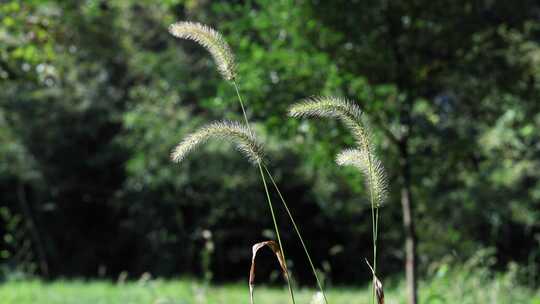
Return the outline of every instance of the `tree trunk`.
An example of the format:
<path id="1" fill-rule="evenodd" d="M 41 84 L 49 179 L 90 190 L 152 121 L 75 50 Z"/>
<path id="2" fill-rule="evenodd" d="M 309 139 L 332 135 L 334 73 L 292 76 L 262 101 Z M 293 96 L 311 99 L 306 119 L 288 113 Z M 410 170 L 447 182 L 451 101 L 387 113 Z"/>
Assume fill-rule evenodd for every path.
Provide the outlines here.
<path id="1" fill-rule="evenodd" d="M 401 192 L 401 200 L 403 216 L 403 226 L 405 234 L 405 251 L 406 255 L 405 262 L 406 276 L 407 294 L 408 304 L 417 304 L 417 295 L 416 244 L 416 235 L 414 223 L 413 208 L 413 204 L 411 191 L 410 170 L 410 162 L 408 150 L 408 143 L 407 139 L 401 140 L 399 146 L 400 150 Z"/>

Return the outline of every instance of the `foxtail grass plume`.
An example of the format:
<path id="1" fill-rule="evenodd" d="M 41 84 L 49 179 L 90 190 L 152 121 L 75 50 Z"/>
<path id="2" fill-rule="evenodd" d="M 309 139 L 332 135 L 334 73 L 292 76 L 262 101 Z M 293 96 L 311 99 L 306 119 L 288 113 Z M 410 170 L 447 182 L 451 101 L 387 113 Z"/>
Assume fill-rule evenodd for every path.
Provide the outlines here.
<path id="1" fill-rule="evenodd" d="M 343 122 L 346 127 L 350 129 L 357 143 L 358 149 L 348 149 L 342 152 L 337 156 L 336 160 L 339 165 L 351 165 L 357 167 L 365 176 L 367 187 L 373 196 L 374 207 L 378 208 L 383 203 L 386 198 L 387 192 L 387 183 L 385 171 L 381 163 L 375 155 L 373 147 L 371 143 L 371 132 L 361 110 L 358 105 L 344 98 L 329 96 L 317 96 L 304 99 L 304 100 L 295 104 L 289 108 L 289 115 L 293 117 L 323 117 L 336 118 Z"/>
<path id="2" fill-rule="evenodd" d="M 216 62 L 218 70 L 226 80 L 234 80 L 236 76 L 236 67 L 234 55 L 230 47 L 221 34 L 208 26 L 199 23 L 189 22 L 177 22 L 169 26 L 169 32 L 178 38 L 191 40 L 196 42 L 208 50 Z"/>
<path id="3" fill-rule="evenodd" d="M 343 166 L 348 165 L 356 167 L 364 174 L 367 188 L 373 192 L 369 194 L 374 198 L 374 206 L 377 208 L 383 204 L 387 196 L 387 177 L 382 163 L 368 150 L 346 149 L 338 154 L 336 158 L 336 164 Z"/>
<path id="4" fill-rule="evenodd" d="M 190 134 L 177 145 L 171 154 L 171 157 L 174 162 L 180 162 L 195 148 L 213 138 L 230 141 L 235 145 L 236 149 L 243 153 L 251 163 L 256 164 L 262 162 L 264 153 L 263 152 L 263 147 L 246 127 L 237 122 L 225 121 L 218 121 L 205 126 Z"/>
<path id="5" fill-rule="evenodd" d="M 307 98 L 293 105 L 289 109 L 289 115 L 293 117 L 321 117 L 336 118 L 343 122 L 346 127 L 350 129 L 360 147 L 364 149 L 370 149 L 369 140 L 370 142 L 370 132 L 367 126 L 363 121 L 362 116 L 362 111 L 358 105 L 342 97 L 324 96 L 316 96 Z"/>

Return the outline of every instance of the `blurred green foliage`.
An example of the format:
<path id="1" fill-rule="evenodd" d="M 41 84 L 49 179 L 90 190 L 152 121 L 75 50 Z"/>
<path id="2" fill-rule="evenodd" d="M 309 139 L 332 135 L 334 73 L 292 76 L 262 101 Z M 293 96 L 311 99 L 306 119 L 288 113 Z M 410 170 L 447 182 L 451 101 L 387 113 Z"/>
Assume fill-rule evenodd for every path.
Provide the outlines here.
<path id="1" fill-rule="evenodd" d="M 208 53 L 193 43 L 176 40 L 165 31 L 169 24 L 180 19 L 207 23 L 224 34 L 237 56 L 241 90 L 247 99 L 248 113 L 266 144 L 275 174 L 308 241 L 316 261 L 336 283 L 369 278 L 362 259 L 370 255 L 370 230 L 369 211 L 360 174 L 352 170 L 339 169 L 333 163 L 334 153 L 353 140 L 338 123 L 301 121 L 286 118 L 286 107 L 300 98 L 317 94 L 343 95 L 358 100 L 374 123 L 380 154 L 390 174 L 391 198 L 381 213 L 382 274 L 400 271 L 403 258 L 402 243 L 399 150 L 385 132 L 408 136 L 421 269 L 448 257 L 465 259 L 483 247 L 495 248 L 496 266 L 504 270 L 511 260 L 528 267 L 540 262 L 540 137 L 539 133 L 540 5 L 534 1 L 401 1 L 397 2 L 371 1 L 94 1 L 4 1 L 0 7 L 0 209 L 13 218 L 1 220 L 0 233 L 7 236 L 16 215 L 33 222 L 38 237 L 28 234 L 37 262 L 48 264 L 51 276 L 115 276 L 124 270 L 136 275 L 148 271 L 160 275 L 199 274 L 210 271 L 218 279 L 245 277 L 252 243 L 271 237 L 270 223 L 257 173 L 225 145 L 211 144 L 179 166 L 168 161 L 169 152 L 185 133 L 206 122 L 222 118 L 240 119 L 234 89 L 220 78 Z M 285 242 L 294 263 L 292 269 L 301 280 L 309 278 L 309 269 L 291 230 L 285 229 Z M 201 264 L 205 229 L 212 232 L 215 249 Z M 3 240 L 0 252 L 11 251 Z"/>
<path id="2" fill-rule="evenodd" d="M 170 304 L 199 303 L 249 303 L 247 283 L 222 284 L 209 286 L 203 282 L 187 278 L 169 281 L 160 279 L 154 279 L 146 273 L 137 280 L 126 282 L 121 281 L 113 282 L 98 281 L 62 280 L 51 283 L 35 280 L 19 281 L 13 280 L 0 285 L 0 291 L 6 304 L 47 303 L 157 303 Z M 421 293 L 420 302 L 425 303 L 461 303 L 470 304 L 485 301 L 491 302 L 535 304 L 540 302 L 540 290 L 521 285 L 517 277 L 522 274 L 511 264 L 504 274 L 494 273 L 487 268 L 492 256 L 488 251 L 481 251 L 459 266 L 447 260 L 432 266 L 426 279 L 420 282 Z M 368 286 L 354 288 L 348 287 L 333 287 L 326 290 L 331 301 L 339 304 L 354 303 L 370 303 L 371 292 Z M 287 290 L 265 286 L 257 286 L 255 296 L 257 303 L 287 303 Z M 385 301 L 391 303 L 405 303 L 405 287 L 402 281 L 387 280 L 385 286 Z M 297 300 L 302 303 L 314 303 L 315 291 L 311 289 L 301 288 L 296 293 Z"/>

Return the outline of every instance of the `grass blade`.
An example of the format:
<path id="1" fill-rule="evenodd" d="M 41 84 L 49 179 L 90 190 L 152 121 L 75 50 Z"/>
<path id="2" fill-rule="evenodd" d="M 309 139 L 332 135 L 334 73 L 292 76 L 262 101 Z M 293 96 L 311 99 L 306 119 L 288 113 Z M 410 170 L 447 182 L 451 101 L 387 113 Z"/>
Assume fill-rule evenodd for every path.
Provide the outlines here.
<path id="1" fill-rule="evenodd" d="M 291 213 L 286 202 L 273 177 L 266 165 L 264 165 L 265 170 L 269 177 L 277 193 L 280 198 L 288 216 L 292 223 L 294 229 L 300 241 L 309 263 L 313 274 L 316 280 L 320 293 L 324 301 L 324 303 L 328 304 L 327 298 L 318 275 L 317 276 L 317 271 L 313 263 L 310 255 L 306 245 L 294 218 Z"/>
<path id="2" fill-rule="evenodd" d="M 364 260 L 372 272 L 373 276 L 373 283 L 375 291 L 375 293 L 377 301 L 378 304 L 384 304 L 384 292 L 382 283 L 378 278 L 376 275 L 374 270 L 369 263 L 367 259 Z"/>
<path id="3" fill-rule="evenodd" d="M 258 251 L 265 246 L 270 248 L 274 253 L 280 265 L 282 273 L 285 279 L 289 281 L 288 271 L 284 257 L 279 245 L 275 241 L 269 240 L 271 241 L 266 241 L 255 244 L 252 248 L 252 259 L 251 263 L 249 279 L 250 299 L 250 303 L 253 304 L 254 302 L 254 294 L 255 276 L 256 262 L 255 262 Z"/>

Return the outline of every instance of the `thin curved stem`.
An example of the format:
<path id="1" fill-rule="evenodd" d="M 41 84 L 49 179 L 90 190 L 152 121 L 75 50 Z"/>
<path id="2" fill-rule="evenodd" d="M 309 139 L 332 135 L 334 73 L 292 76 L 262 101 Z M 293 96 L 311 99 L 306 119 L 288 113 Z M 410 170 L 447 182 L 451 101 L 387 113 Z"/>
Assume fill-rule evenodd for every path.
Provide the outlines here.
<path id="1" fill-rule="evenodd" d="M 258 165 L 264 186 L 267 199 L 271 213 L 272 218 L 276 235 L 281 252 L 282 256 L 286 264 L 286 258 L 281 239 L 273 207 L 268 189 L 265 177 L 263 172 L 261 163 L 259 161 Z M 285 267 L 285 274 L 288 285 L 289 293 L 293 304 L 295 304 L 294 294 L 291 283 L 291 277 L 287 267 Z"/>
<path id="2" fill-rule="evenodd" d="M 262 168 L 263 164 L 260 162 L 258 162 L 259 171 L 262 179 L 269 206 L 270 209 L 276 235 L 281 252 L 282 256 L 286 264 L 286 258 L 284 248 L 283 249 L 281 238 L 274 211 L 265 177 Z M 238 85 L 234 79 L 232 82 L 235 88 L 239 102 L 243 115 L 245 123 L 250 135 L 254 135 L 253 134 L 245 109 L 241 95 L 240 96 Z M 292 303 L 295 304 L 294 294 L 291 283 L 291 277 L 289 274 L 288 268 L 286 266 L 286 276 L 289 292 L 291 299 Z"/>
<path id="3" fill-rule="evenodd" d="M 374 262 L 373 270 L 374 276 L 372 284 L 373 284 L 373 300 L 375 304 L 375 288 L 376 288 L 375 284 L 376 264 L 377 249 L 378 233 L 379 210 L 379 208 L 376 208 L 375 213 L 375 220 L 374 225 L 375 229 L 374 236 Z"/>
<path id="4" fill-rule="evenodd" d="M 372 221 L 372 227 L 373 249 L 373 265 L 372 294 L 372 302 L 375 303 L 375 286 L 376 268 L 377 264 L 376 262 L 377 258 L 378 218 L 378 209 L 375 205 L 374 189 L 373 184 L 373 167 L 371 155 L 370 150 L 370 142 L 366 139 L 367 135 L 364 134 L 362 137 L 362 142 L 368 158 L 368 176 L 370 188 L 369 190 L 370 194 L 371 211 Z M 364 130 L 363 126 L 361 121 L 357 121 L 360 127 L 360 130 Z"/>
<path id="5" fill-rule="evenodd" d="M 319 288 L 323 296 L 324 300 L 326 304 L 328 303 L 326 295 L 322 286 L 322 284 L 317 274 L 317 272 L 311 258 L 299 229 L 285 200 L 282 195 L 272 175 L 269 171 L 266 165 L 263 165 L 265 170 L 269 177 L 282 202 L 285 209 L 291 221 L 295 231 L 301 243 L 308 260 L 311 267 Z"/>
<path id="6" fill-rule="evenodd" d="M 372 220 L 373 254 L 373 269 L 372 292 L 372 300 L 375 304 L 375 286 L 376 266 L 377 244 L 377 234 L 378 230 L 377 223 L 378 219 L 376 219 L 373 193 L 373 189 L 370 189 L 371 212 L 372 216 Z M 370 185 L 372 185 L 372 178 L 371 173 L 372 175 L 371 163 L 369 153 L 368 155 L 369 169 L 369 173 Z M 377 210 L 377 218 L 378 216 L 378 208 Z"/>
<path id="7" fill-rule="evenodd" d="M 250 135 L 253 135 L 252 132 L 250 124 L 248 119 L 247 116 L 241 95 L 240 95 L 238 86 L 235 80 L 232 80 L 233 84 L 238 97 L 239 103 L 240 104 L 246 126 L 247 127 L 249 132 L 250 132 Z"/>

